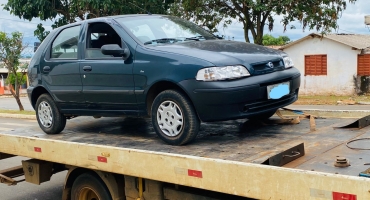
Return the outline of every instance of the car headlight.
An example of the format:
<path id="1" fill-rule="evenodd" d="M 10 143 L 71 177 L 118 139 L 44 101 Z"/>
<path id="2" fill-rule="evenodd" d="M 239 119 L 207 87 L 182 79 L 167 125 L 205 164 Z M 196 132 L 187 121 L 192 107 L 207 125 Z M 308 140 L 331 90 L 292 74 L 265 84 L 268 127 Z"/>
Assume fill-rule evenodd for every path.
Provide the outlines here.
<path id="1" fill-rule="evenodd" d="M 212 67 L 200 69 L 197 74 L 196 79 L 196 80 L 203 81 L 213 81 L 231 79 L 235 79 L 245 77 L 250 75 L 249 71 L 243 66 L 239 65 L 235 65 L 236 66 L 234 66 Z"/>
<path id="2" fill-rule="evenodd" d="M 284 60 L 285 68 L 290 68 L 294 66 L 294 64 L 291 58 L 286 56 L 287 57 L 283 57 Z"/>

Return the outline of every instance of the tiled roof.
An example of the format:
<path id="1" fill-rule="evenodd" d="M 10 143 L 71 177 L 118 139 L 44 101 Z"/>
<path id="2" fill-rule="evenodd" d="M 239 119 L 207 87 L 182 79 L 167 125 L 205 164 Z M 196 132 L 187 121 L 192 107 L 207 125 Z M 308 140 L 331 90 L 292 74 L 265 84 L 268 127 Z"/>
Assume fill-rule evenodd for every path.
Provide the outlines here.
<path id="1" fill-rule="evenodd" d="M 279 49 L 283 46 L 279 45 L 272 45 L 270 46 L 264 46 L 266 47 L 274 49 Z"/>
<path id="2" fill-rule="evenodd" d="M 322 37 L 341 43 L 360 50 L 366 49 L 370 47 L 370 34 L 333 34 L 323 35 L 315 33 L 312 33 L 307 36 L 295 41 L 283 46 L 279 49 L 285 49 L 296 44 L 309 38 L 316 37 Z"/>

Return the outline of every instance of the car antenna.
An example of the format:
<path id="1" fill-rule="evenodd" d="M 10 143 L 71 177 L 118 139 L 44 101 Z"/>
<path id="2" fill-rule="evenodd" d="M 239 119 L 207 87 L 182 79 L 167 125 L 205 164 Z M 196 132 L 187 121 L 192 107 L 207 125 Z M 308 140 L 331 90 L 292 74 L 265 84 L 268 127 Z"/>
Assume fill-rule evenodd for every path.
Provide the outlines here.
<path id="1" fill-rule="evenodd" d="M 140 7 L 133 3 L 129 2 L 127 2 L 138 8 L 146 12 L 147 12 L 148 15 L 152 15 L 153 14 L 148 11 Z"/>

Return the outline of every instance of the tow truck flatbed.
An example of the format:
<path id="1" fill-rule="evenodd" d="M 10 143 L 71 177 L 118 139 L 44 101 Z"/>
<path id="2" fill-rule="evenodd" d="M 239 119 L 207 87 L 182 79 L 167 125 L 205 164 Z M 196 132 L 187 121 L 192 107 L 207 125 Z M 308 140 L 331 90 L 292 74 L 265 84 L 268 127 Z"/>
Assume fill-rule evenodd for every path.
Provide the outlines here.
<path id="1" fill-rule="evenodd" d="M 125 175 L 192 187 L 245 197 L 262 199 L 336 199 L 337 194 L 347 195 L 354 196 L 358 199 L 370 199 L 370 179 L 359 177 L 359 173 L 369 168 L 366 164 L 370 163 L 370 155 L 368 151 L 354 150 L 347 147 L 346 143 L 351 140 L 361 138 L 370 138 L 370 127 L 354 130 L 332 128 L 351 123 L 355 119 L 316 119 L 316 131 L 310 131 L 309 120 L 302 120 L 300 124 L 286 125 L 267 124 L 262 122 L 253 122 L 245 120 L 236 120 L 219 123 L 203 123 L 197 141 L 185 146 L 171 146 L 164 143 L 156 136 L 149 119 L 141 118 L 103 118 L 96 120 L 86 117 L 79 117 L 71 120 L 62 134 L 54 135 L 47 135 L 42 132 L 37 125 L 30 127 L 22 127 L 0 132 L 0 152 L 20 156 L 73 166 Z M 280 167 L 267 165 L 266 161 L 270 158 L 301 143 L 304 143 L 304 155 Z M 344 157 L 350 161 L 350 167 L 339 168 L 334 166 L 334 162 L 339 157 Z M 365 148 L 369 146 L 366 140 L 352 143 L 352 147 Z"/>

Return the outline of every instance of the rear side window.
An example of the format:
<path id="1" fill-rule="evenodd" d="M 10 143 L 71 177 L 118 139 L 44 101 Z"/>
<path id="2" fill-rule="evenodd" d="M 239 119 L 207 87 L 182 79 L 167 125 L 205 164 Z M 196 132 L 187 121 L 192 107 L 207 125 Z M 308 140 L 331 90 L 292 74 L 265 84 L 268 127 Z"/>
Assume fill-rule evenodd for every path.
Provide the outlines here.
<path id="1" fill-rule="evenodd" d="M 52 44 L 51 54 L 51 58 L 68 59 L 77 59 L 78 47 L 78 43 L 80 28 L 80 26 L 74 26 L 76 27 L 67 28 L 65 29 L 61 32 L 59 34 L 55 39 Z"/>

